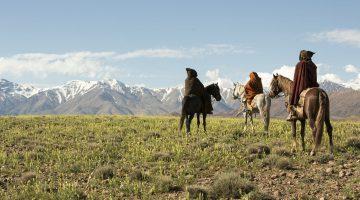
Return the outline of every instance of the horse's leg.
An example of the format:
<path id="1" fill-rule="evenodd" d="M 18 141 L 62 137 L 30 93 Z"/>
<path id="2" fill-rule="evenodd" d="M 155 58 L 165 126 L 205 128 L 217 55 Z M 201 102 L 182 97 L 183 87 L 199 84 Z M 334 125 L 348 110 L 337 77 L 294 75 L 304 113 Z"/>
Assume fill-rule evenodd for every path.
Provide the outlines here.
<path id="1" fill-rule="evenodd" d="M 189 135 L 191 131 L 190 132 L 190 127 L 192 119 L 193 119 L 195 114 L 191 114 L 189 117 L 189 131 L 186 133 Z"/>
<path id="2" fill-rule="evenodd" d="M 305 123 L 306 125 L 305 121 L 306 122 L 305 120 L 301 120 L 301 135 L 302 149 L 304 153 L 305 151 Z"/>
<path id="3" fill-rule="evenodd" d="M 329 108 L 329 104 L 327 104 L 326 107 L 325 118 L 325 122 L 327 130 L 328 135 L 329 137 L 330 153 L 332 156 L 333 154 L 333 139 L 332 134 L 333 128 L 330 122 L 330 115 Z M 329 102 L 328 100 L 327 102 Z"/>
<path id="4" fill-rule="evenodd" d="M 245 115 L 245 128 L 244 126 L 243 132 L 246 132 L 247 130 L 247 126 L 248 116 L 248 112 L 246 112 Z"/>
<path id="5" fill-rule="evenodd" d="M 186 120 L 186 134 L 189 134 L 190 132 L 190 124 L 189 115 L 186 114 L 185 118 Z"/>
<path id="6" fill-rule="evenodd" d="M 200 113 L 196 113 L 197 119 L 197 132 L 199 130 L 200 122 Z"/>
<path id="7" fill-rule="evenodd" d="M 181 132 L 185 118 L 185 115 L 187 115 L 182 113 L 181 116 L 179 123 L 179 128 L 178 126 L 179 134 L 181 134 Z"/>
<path id="8" fill-rule="evenodd" d="M 250 119 L 250 120 L 252 128 L 252 132 L 254 135 L 255 131 L 253 121 L 253 115 L 252 117 L 253 113 L 251 112 L 249 113 Z"/>
<path id="9" fill-rule="evenodd" d="M 266 111 L 264 111 L 266 112 L 262 111 L 262 106 L 259 110 L 259 113 L 261 118 L 263 122 L 263 127 L 265 134 L 268 134 L 268 127 L 267 118 Z M 261 106 L 260 104 L 259 106 Z"/>
<path id="10" fill-rule="evenodd" d="M 312 130 L 313 141 L 315 142 L 316 138 L 316 132 L 315 119 L 313 118 L 309 118 L 309 123 L 310 127 Z M 313 151 L 315 148 L 315 144 L 313 144 L 313 149 L 311 153 L 310 153 L 311 155 L 316 152 L 313 152 Z"/>
<path id="11" fill-rule="evenodd" d="M 208 131 L 206 129 L 206 115 L 208 114 L 204 113 L 203 114 L 203 124 L 204 132 Z"/>
<path id="12" fill-rule="evenodd" d="M 293 141 L 292 148 L 292 152 L 296 152 L 297 148 L 296 132 L 296 120 L 292 120 L 294 121 L 291 121 L 291 126 Z"/>

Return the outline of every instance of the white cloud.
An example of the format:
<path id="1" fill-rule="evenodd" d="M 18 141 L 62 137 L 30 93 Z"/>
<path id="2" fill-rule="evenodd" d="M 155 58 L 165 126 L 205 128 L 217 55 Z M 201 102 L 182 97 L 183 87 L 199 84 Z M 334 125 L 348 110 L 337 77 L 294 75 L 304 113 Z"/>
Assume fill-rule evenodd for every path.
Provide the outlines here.
<path id="1" fill-rule="evenodd" d="M 164 48 L 165 49 L 152 49 L 138 50 L 122 54 L 119 54 L 114 57 L 116 59 L 124 60 L 134 58 L 144 57 L 151 58 L 181 58 L 188 57 L 188 55 L 187 55 L 181 50 L 168 49 Z"/>
<path id="2" fill-rule="evenodd" d="M 319 81 L 321 82 L 325 81 L 329 81 L 340 84 L 343 84 L 344 82 L 338 75 L 329 73 L 327 74 L 322 75 L 319 77 Z"/>
<path id="3" fill-rule="evenodd" d="M 114 67 L 108 65 L 101 59 L 107 57 L 114 55 L 114 52 L 74 52 L 76 53 L 56 54 L 30 53 L 28 54 L 20 54 L 9 57 L 0 57 L 0 73 L 7 73 L 18 76 L 27 75 L 32 75 L 44 78 L 51 74 L 57 74 L 69 76 L 78 76 L 96 78 L 103 78 L 108 76 L 114 73 L 118 73 L 121 71 Z"/>
<path id="4" fill-rule="evenodd" d="M 351 79 L 351 80 L 343 84 L 346 85 L 344 86 L 350 87 L 356 90 L 360 90 L 360 75 L 359 73 L 355 79 Z"/>
<path id="5" fill-rule="evenodd" d="M 336 30 L 322 32 L 313 34 L 310 36 L 310 40 L 313 41 L 325 41 L 333 43 L 337 43 L 350 45 L 358 47 L 360 47 L 360 30 L 356 29 L 334 29 Z"/>
<path id="6" fill-rule="evenodd" d="M 359 68 L 353 65 L 349 64 L 348 66 L 347 64 L 344 68 L 346 72 L 351 73 L 360 73 L 360 72 Z"/>
<path id="7" fill-rule="evenodd" d="M 253 51 L 248 49 L 243 49 L 237 46 L 226 44 L 211 44 L 201 47 L 171 49 L 167 48 L 151 49 L 143 49 L 124 53 L 110 52 L 89 52 L 89 51 L 60 54 L 33 53 L 19 54 L 8 57 L 0 57 L 0 74 L 10 74 L 14 76 L 20 77 L 24 75 L 31 75 L 40 78 L 45 78 L 51 75 L 76 76 L 94 78 L 114 78 L 115 75 L 123 74 L 124 72 L 118 67 L 114 67 L 121 61 L 129 59 L 144 58 L 187 58 L 203 56 L 218 55 L 230 54 L 249 53 Z"/>
<path id="8" fill-rule="evenodd" d="M 221 88 L 232 88 L 233 86 L 233 81 L 231 79 L 225 78 L 220 77 L 219 69 L 215 69 L 213 70 L 209 70 L 206 72 L 206 76 L 208 79 L 206 81 L 207 84 L 217 82 Z"/>
<path id="9" fill-rule="evenodd" d="M 262 81 L 264 87 L 269 87 L 272 79 L 273 78 L 273 74 L 278 74 L 284 76 L 288 78 L 293 79 L 295 67 L 291 66 L 284 65 L 279 68 L 276 68 L 272 73 L 264 72 L 259 72 L 258 74 Z"/>
<path id="10" fill-rule="evenodd" d="M 173 49 L 166 48 L 152 49 L 145 49 L 128 52 L 123 54 L 119 54 L 114 57 L 117 59 L 123 60 L 142 57 L 149 58 L 188 58 L 202 56 L 220 55 L 231 54 L 250 54 L 255 52 L 251 49 L 247 48 L 243 48 L 238 46 L 227 44 L 209 44 L 202 47 L 183 48 Z"/>

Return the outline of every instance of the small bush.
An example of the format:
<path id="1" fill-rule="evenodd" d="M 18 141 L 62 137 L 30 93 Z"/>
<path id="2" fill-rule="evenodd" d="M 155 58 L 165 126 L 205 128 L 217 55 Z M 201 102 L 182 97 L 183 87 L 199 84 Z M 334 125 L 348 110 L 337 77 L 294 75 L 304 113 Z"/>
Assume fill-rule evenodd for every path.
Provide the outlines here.
<path id="1" fill-rule="evenodd" d="M 289 160 L 290 159 L 285 158 L 281 158 L 277 160 L 276 166 L 277 168 L 282 169 L 289 170 L 294 169 L 293 165 L 292 164 Z"/>
<path id="2" fill-rule="evenodd" d="M 226 173 L 219 176 L 219 177 L 214 183 L 213 188 L 212 186 L 211 196 L 216 199 L 221 198 L 233 198 L 238 199 L 254 190 L 255 188 L 250 182 L 242 178 L 239 174 L 235 173 Z"/>
<path id="3" fill-rule="evenodd" d="M 262 167 L 276 167 L 280 169 L 284 169 L 289 170 L 294 169 L 293 165 L 292 164 L 289 160 L 289 159 L 277 156 L 278 155 L 273 155 L 269 156 L 261 162 Z"/>
<path id="4" fill-rule="evenodd" d="M 188 186 L 187 189 L 187 191 L 189 199 L 193 199 L 204 200 L 208 199 L 208 193 L 207 189 L 203 188 L 205 187 L 199 186 Z"/>
<path id="5" fill-rule="evenodd" d="M 354 137 L 349 138 L 346 142 L 346 146 L 349 147 L 357 149 L 355 150 L 360 150 L 360 138 Z"/>
<path id="6" fill-rule="evenodd" d="M 149 176 L 140 170 L 136 170 L 130 174 L 130 179 L 133 180 L 141 181 L 148 180 L 149 178 Z"/>
<path id="7" fill-rule="evenodd" d="M 279 158 L 279 156 L 275 155 L 271 155 L 267 157 L 263 160 L 262 161 L 261 166 L 264 167 L 272 167 L 276 166 L 276 164 Z"/>
<path id="8" fill-rule="evenodd" d="M 333 158 L 331 155 L 322 154 L 324 155 L 322 155 L 315 157 L 315 161 L 321 164 L 325 164 L 329 162 L 329 161 L 334 159 Z"/>
<path id="9" fill-rule="evenodd" d="M 161 137 L 161 134 L 157 132 L 151 132 L 147 134 L 144 136 L 144 141 L 146 141 L 152 138 L 156 138 L 154 139 L 159 138 Z"/>
<path id="10" fill-rule="evenodd" d="M 167 152 L 157 152 L 153 154 L 153 159 L 154 161 L 158 161 L 160 160 L 168 162 L 171 161 L 172 158 L 172 154 Z"/>
<path id="11" fill-rule="evenodd" d="M 97 168 L 94 172 L 94 177 L 96 177 L 96 178 L 104 180 L 113 178 L 115 173 L 114 174 L 114 169 L 110 166 L 104 166 Z"/>
<path id="12" fill-rule="evenodd" d="M 28 182 L 35 180 L 37 176 L 36 173 L 32 172 L 26 172 L 24 173 L 23 173 L 21 177 L 20 176 L 19 181 L 26 184 Z"/>
<path id="13" fill-rule="evenodd" d="M 265 154 L 267 155 L 270 154 L 271 150 L 270 147 L 266 146 L 267 145 L 258 144 L 256 145 L 252 145 L 254 146 L 249 147 L 248 152 L 250 154 L 256 154 L 260 155 Z"/>
<path id="14" fill-rule="evenodd" d="M 289 157 L 293 156 L 293 153 L 292 153 L 288 150 L 284 148 L 279 148 L 275 149 L 275 154 L 281 156 Z"/>
<path id="15" fill-rule="evenodd" d="M 82 172 L 81 166 L 78 164 L 72 164 L 69 169 L 69 172 L 77 174 L 81 172 Z"/>
<path id="16" fill-rule="evenodd" d="M 169 176 L 159 176 L 156 181 L 156 190 L 161 193 L 173 192 L 177 191 L 181 191 L 183 189 L 179 186 L 175 185 L 171 177 Z"/>
<path id="17" fill-rule="evenodd" d="M 245 199 L 252 200 L 274 200 L 276 199 L 272 196 L 268 194 L 262 192 L 256 191 L 252 191 L 254 192 L 250 192 L 246 197 L 248 197 Z"/>

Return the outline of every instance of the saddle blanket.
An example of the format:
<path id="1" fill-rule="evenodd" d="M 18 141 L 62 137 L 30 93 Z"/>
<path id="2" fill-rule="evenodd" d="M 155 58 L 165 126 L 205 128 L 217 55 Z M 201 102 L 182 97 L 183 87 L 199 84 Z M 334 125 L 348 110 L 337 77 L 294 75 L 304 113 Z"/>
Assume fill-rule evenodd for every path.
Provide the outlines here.
<path id="1" fill-rule="evenodd" d="M 304 112 L 303 108 L 304 108 L 305 99 L 306 95 L 310 90 L 314 89 L 318 89 L 318 87 L 311 87 L 313 88 L 309 88 L 302 91 L 300 95 L 300 98 L 297 105 L 296 104 L 296 109 L 295 107 L 298 116 L 301 117 L 303 117 Z"/>

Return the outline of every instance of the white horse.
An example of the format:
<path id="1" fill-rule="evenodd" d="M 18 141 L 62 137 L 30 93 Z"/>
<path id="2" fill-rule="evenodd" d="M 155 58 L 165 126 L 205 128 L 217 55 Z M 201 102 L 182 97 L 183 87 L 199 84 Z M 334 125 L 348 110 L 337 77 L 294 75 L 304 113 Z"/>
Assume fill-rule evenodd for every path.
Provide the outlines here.
<path id="1" fill-rule="evenodd" d="M 244 132 L 247 130 L 248 118 L 250 118 L 251 126 L 252 126 L 252 130 L 253 134 L 255 132 L 253 122 L 253 115 L 257 113 L 259 113 L 261 118 L 262 118 L 264 125 L 264 130 L 267 135 L 269 133 L 268 128 L 269 128 L 270 116 L 271 98 L 267 95 L 263 94 L 259 94 L 254 97 L 252 105 L 253 105 L 253 109 L 251 110 L 247 109 L 247 110 L 244 114 L 245 119 L 245 123 Z M 234 83 L 233 98 L 235 99 L 239 99 L 244 108 L 248 108 L 247 107 L 245 96 L 245 86 L 239 83 Z M 241 106 L 236 116 L 238 116 L 242 113 Z"/>

